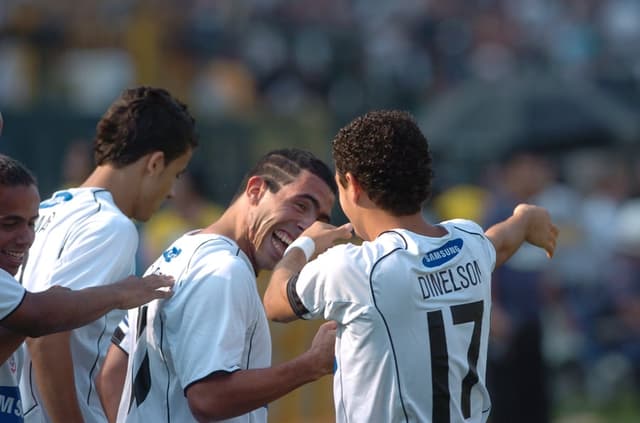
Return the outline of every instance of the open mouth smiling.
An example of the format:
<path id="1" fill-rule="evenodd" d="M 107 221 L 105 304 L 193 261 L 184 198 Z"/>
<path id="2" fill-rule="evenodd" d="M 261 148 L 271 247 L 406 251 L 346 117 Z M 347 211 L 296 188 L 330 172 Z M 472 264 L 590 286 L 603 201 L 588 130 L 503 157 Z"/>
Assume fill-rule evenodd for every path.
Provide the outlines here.
<path id="1" fill-rule="evenodd" d="M 272 242 L 278 252 L 282 256 L 284 252 L 289 245 L 293 240 L 290 235 L 286 232 L 282 230 L 275 230 L 272 238 L 273 242 Z"/>

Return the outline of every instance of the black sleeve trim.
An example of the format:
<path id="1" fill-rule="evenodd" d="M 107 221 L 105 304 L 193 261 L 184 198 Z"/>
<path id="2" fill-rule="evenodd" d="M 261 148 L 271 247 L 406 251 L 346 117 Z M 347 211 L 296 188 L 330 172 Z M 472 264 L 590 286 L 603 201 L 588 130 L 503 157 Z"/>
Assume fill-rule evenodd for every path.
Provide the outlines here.
<path id="1" fill-rule="evenodd" d="M 118 325 L 114 331 L 111 338 L 111 342 L 119 346 L 119 345 L 122 341 L 124 339 L 125 335 L 121 328 Z"/>
<path id="2" fill-rule="evenodd" d="M 8 313 L 1 319 L 0 320 L 1 321 L 5 320 L 7 318 L 13 314 L 23 303 L 25 299 L 28 292 L 27 290 L 24 290 L 22 297 L 19 303 Z"/>
<path id="3" fill-rule="evenodd" d="M 294 274 L 287 282 L 287 295 L 289 303 L 292 309 L 297 316 L 301 317 L 309 312 L 303 304 L 301 300 L 296 291 L 296 285 L 299 275 L 300 274 Z"/>

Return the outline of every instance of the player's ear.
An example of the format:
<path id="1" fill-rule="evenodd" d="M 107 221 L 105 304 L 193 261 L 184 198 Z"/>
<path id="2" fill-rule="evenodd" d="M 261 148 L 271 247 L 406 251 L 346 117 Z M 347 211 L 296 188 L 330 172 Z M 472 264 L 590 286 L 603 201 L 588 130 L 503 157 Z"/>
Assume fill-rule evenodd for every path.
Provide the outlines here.
<path id="1" fill-rule="evenodd" d="M 160 151 L 154 151 L 148 155 L 146 166 L 146 170 L 150 175 L 155 175 L 163 171 L 165 167 L 165 159 L 164 152 Z"/>
<path id="2" fill-rule="evenodd" d="M 363 192 L 362 187 L 356 177 L 350 172 L 345 172 L 344 178 L 346 182 L 345 190 L 348 196 L 349 195 L 351 199 L 354 203 L 358 201 Z"/>
<path id="3" fill-rule="evenodd" d="M 262 177 L 258 176 L 253 176 L 248 179 L 246 188 L 245 189 L 245 193 L 249 199 L 251 204 L 257 204 L 264 195 L 268 188 L 266 180 Z"/>

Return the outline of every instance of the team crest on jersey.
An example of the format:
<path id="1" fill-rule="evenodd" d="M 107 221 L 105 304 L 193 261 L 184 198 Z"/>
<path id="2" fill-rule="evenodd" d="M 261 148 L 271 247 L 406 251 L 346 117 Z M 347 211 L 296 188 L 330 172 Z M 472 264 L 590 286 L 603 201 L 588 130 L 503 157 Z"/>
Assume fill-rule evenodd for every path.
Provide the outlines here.
<path id="1" fill-rule="evenodd" d="M 423 265 L 428 268 L 432 268 L 437 267 L 449 261 L 459 254 L 462 249 L 463 243 L 462 239 L 458 238 L 447 242 L 447 243 L 437 249 L 427 252 L 422 260 Z"/>
<path id="2" fill-rule="evenodd" d="M 181 252 L 181 249 L 178 248 L 174 246 L 163 252 L 163 257 L 166 262 L 170 262 L 173 258 L 177 257 Z"/>
<path id="3" fill-rule="evenodd" d="M 57 193 L 51 198 L 40 203 L 40 208 L 49 208 L 61 203 L 66 202 L 72 199 L 73 195 L 67 191 L 62 191 Z"/>

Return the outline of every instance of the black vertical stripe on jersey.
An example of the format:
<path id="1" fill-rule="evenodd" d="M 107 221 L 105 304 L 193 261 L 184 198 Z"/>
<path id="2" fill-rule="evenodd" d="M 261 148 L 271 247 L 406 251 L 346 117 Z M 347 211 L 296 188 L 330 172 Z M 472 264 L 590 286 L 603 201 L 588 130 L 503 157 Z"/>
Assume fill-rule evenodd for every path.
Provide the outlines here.
<path id="1" fill-rule="evenodd" d="M 33 402 L 33 406 L 26 410 L 23 410 L 23 417 L 24 417 L 37 407 L 39 406 L 34 390 L 35 382 L 34 384 L 33 363 L 31 360 L 29 363 L 29 380 L 30 394 L 32 398 Z"/>
<path id="2" fill-rule="evenodd" d="M 428 325 L 428 332 L 431 351 L 432 385 L 433 400 L 432 409 L 432 422 L 450 422 L 450 400 L 449 381 L 448 374 L 449 370 L 447 345 L 443 318 L 441 310 L 433 311 L 427 313 Z"/>
<path id="3" fill-rule="evenodd" d="M 87 405 L 90 406 L 90 400 L 93 389 L 94 372 L 96 371 L 99 359 L 100 359 L 101 351 L 100 344 L 102 339 L 106 332 L 107 328 L 107 319 L 105 315 L 101 318 L 103 321 L 103 327 L 99 336 L 98 337 L 96 344 L 95 359 L 91 368 L 88 375 L 89 379 L 89 388 L 86 401 Z"/>
<path id="4" fill-rule="evenodd" d="M 141 307 L 140 307 L 137 321 L 136 334 L 136 343 L 146 328 L 147 322 L 147 306 L 143 306 Z"/>
<path id="5" fill-rule="evenodd" d="M 470 399 L 472 387 L 480 381 L 477 372 L 477 364 L 479 356 L 481 332 L 481 325 L 484 308 L 483 300 L 477 302 L 452 306 L 451 308 L 454 325 L 469 322 L 474 322 L 472 336 L 468 352 L 467 360 L 469 364 L 469 370 L 462 382 L 461 404 L 464 418 L 469 418 L 471 415 Z"/>
<path id="6" fill-rule="evenodd" d="M 245 364 L 245 369 L 251 369 L 250 365 L 253 346 L 253 340 L 258 326 L 258 322 L 256 321 L 253 327 L 249 341 L 249 346 L 247 356 L 247 360 Z"/>
<path id="7" fill-rule="evenodd" d="M 400 402 L 403 410 L 405 422 L 409 422 L 408 416 L 404 402 L 402 391 L 402 387 L 400 379 L 400 373 L 398 368 L 397 357 L 393 341 L 389 327 L 384 315 L 378 307 L 373 288 L 373 274 L 376 267 L 381 261 L 392 254 L 397 251 L 406 249 L 407 244 L 402 234 L 394 231 L 387 231 L 398 235 L 405 243 L 405 248 L 401 248 L 399 247 L 392 250 L 381 257 L 373 264 L 369 277 L 369 282 L 372 300 L 376 309 L 380 315 L 386 329 L 393 356 L 396 376 L 398 383 L 398 389 Z"/>
<path id="8" fill-rule="evenodd" d="M 169 399 L 170 397 L 171 373 L 169 369 L 168 360 L 164 359 L 165 360 L 161 360 L 165 368 L 165 372 L 167 376 L 167 381 L 165 389 L 165 405 L 166 409 L 167 423 L 170 423 L 171 419 L 171 408 L 170 410 L 171 403 Z M 164 320 L 162 313 L 160 313 L 160 350 L 162 357 L 166 357 L 165 353 L 165 344 L 164 329 L 165 325 Z M 186 397 L 186 391 L 185 394 Z"/>
<path id="9" fill-rule="evenodd" d="M 148 351 L 145 351 L 144 357 L 138 369 L 133 381 L 133 382 L 129 407 L 130 410 L 134 400 L 135 399 L 137 407 L 141 404 L 149 393 L 151 383 L 150 370 Z M 141 306 L 138 311 L 138 315 L 136 327 L 136 337 L 135 341 L 137 342 L 146 328 L 147 322 L 147 310 L 148 306 Z M 134 351 L 131 352 L 133 355 Z"/>
<path id="10" fill-rule="evenodd" d="M 147 350 L 145 352 L 144 358 L 138 370 L 134 379 L 132 393 L 131 404 L 135 398 L 136 406 L 139 407 L 141 403 L 145 400 L 151 388 L 151 378 L 150 371 L 149 356 Z"/>

